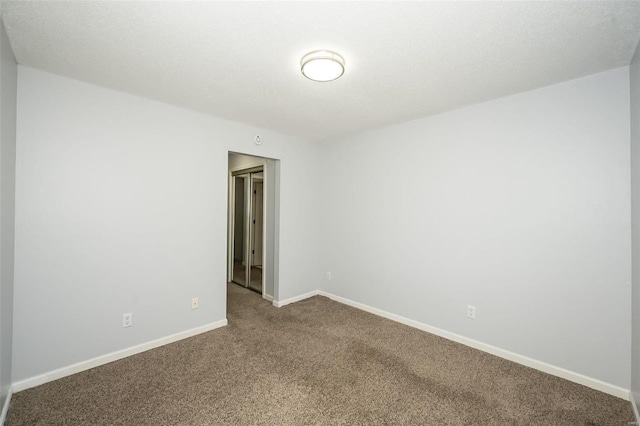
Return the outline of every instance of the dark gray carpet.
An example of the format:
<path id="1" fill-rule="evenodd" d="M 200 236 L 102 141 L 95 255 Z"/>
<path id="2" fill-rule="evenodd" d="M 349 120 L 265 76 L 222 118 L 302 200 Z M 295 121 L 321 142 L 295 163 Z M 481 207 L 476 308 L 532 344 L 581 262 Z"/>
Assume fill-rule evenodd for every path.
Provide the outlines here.
<path id="1" fill-rule="evenodd" d="M 420 425 L 608 425 L 625 426 L 634 419 L 628 402 L 461 345 L 363 312 L 319 296 L 277 309 L 254 293 L 233 284 L 229 286 L 229 326 L 15 394 L 8 413 L 7 425 L 81 425 L 91 424 L 114 425 L 291 425 L 314 424 L 348 425 L 393 424 Z"/>

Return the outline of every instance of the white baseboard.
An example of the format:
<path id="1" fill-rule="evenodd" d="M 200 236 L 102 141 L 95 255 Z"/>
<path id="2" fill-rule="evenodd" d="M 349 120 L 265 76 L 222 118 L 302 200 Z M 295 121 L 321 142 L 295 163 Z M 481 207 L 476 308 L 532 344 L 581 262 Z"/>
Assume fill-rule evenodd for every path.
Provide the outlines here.
<path id="1" fill-rule="evenodd" d="M 317 294 L 327 297 L 333 300 L 359 309 L 439 336 L 526 366 L 594 389 L 626 400 L 630 400 L 630 391 L 626 389 L 571 371 L 506 350 L 447 331 L 413 320 L 391 313 L 323 291 L 318 291 Z"/>
<path id="2" fill-rule="evenodd" d="M 263 299 L 264 299 L 270 302 L 273 302 L 273 296 L 267 294 L 263 294 Z"/>
<path id="3" fill-rule="evenodd" d="M 634 414 L 637 426 L 638 425 L 640 425 L 640 416 L 633 392 L 630 392 L 630 399 Z"/>
<path id="4" fill-rule="evenodd" d="M 0 415 L 0 426 L 4 425 L 5 421 L 8 411 L 12 396 L 13 392 L 13 388 L 14 387 L 10 386 L 4 403 Z"/>
<path id="5" fill-rule="evenodd" d="M 640 422 L 640 416 L 634 399 L 629 390 L 574 372 L 472 339 L 388 312 L 323 291 L 312 291 L 304 294 L 280 301 L 272 300 L 273 306 L 280 307 L 318 295 L 324 296 L 336 301 L 356 308 L 439 336 L 529 367 L 591 388 L 618 397 L 631 401 L 637 421 Z M 152 349 L 187 338 L 227 325 L 227 319 L 216 322 L 148 342 L 65 367 L 14 383 L 10 389 L 0 417 L 0 426 L 4 421 L 12 394 L 24 390 L 83 371 Z"/>
<path id="6" fill-rule="evenodd" d="M 272 302 L 274 306 L 279 308 L 286 305 L 318 295 L 320 292 L 316 290 L 317 291 L 312 291 L 304 294 L 287 299 L 281 301 L 277 301 L 275 300 Z"/>
<path id="7" fill-rule="evenodd" d="M 13 392 L 18 392 L 24 390 L 74 374 L 102 365 L 128 357 L 137 354 L 209 331 L 222 327 L 227 325 L 227 319 L 219 321 L 154 340 L 138 345 L 97 357 L 65 367 L 23 380 L 13 383 Z"/>

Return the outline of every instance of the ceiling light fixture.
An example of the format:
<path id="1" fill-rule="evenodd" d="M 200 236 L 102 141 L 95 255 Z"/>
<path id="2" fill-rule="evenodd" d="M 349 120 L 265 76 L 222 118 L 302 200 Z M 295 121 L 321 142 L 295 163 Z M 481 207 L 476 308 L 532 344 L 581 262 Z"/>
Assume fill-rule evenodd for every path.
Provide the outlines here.
<path id="1" fill-rule="evenodd" d="M 335 80 L 343 75 L 345 62 L 342 56 L 334 52 L 326 50 L 318 50 L 306 54 L 301 60 L 301 71 L 304 76 L 314 81 L 325 82 Z"/>

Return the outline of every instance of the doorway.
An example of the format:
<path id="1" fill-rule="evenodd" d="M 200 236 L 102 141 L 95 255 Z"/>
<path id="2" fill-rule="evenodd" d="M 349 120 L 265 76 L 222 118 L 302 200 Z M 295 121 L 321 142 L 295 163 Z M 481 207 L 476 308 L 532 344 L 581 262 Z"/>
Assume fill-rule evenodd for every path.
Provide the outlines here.
<path id="1" fill-rule="evenodd" d="M 263 201 L 264 177 L 263 167 L 259 167 L 232 172 L 233 221 L 232 226 L 232 250 L 233 266 L 231 270 L 231 282 L 235 283 L 263 294 L 263 276 L 262 272 L 263 260 L 263 244 L 264 236 L 263 215 L 264 205 Z"/>
<path id="2" fill-rule="evenodd" d="M 270 301 L 278 300 L 278 256 L 279 242 L 278 237 L 279 205 L 279 161 L 277 160 L 229 152 L 228 256 L 228 281 L 262 294 L 262 297 Z"/>

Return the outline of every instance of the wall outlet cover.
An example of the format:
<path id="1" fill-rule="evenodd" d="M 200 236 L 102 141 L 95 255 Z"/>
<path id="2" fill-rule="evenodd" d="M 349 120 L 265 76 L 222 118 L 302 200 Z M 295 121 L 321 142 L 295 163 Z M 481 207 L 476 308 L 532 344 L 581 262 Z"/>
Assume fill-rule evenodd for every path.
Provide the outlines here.
<path id="1" fill-rule="evenodd" d="M 476 310 L 475 306 L 468 305 L 467 308 L 467 317 L 473 319 L 477 318 L 476 317 Z"/>

